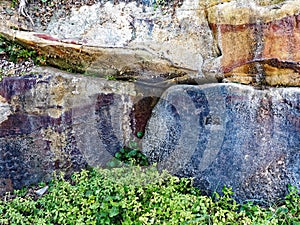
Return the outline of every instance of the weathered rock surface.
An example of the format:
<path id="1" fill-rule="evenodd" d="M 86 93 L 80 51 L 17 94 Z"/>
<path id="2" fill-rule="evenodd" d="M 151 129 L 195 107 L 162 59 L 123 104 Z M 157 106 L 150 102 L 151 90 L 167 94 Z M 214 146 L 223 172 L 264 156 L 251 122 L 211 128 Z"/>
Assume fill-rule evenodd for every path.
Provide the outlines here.
<path id="1" fill-rule="evenodd" d="M 220 47 L 222 54 L 220 61 L 220 67 L 222 72 L 227 80 L 247 84 L 251 84 L 255 83 L 274 86 L 278 85 L 291 86 L 300 86 L 300 56 L 299 52 L 300 40 L 300 8 L 299 1 L 273 1 L 279 4 L 271 4 L 272 1 L 259 5 L 252 1 L 232 1 L 223 4 L 219 4 L 213 7 L 208 10 L 208 20 L 211 27 Z"/>
<path id="2" fill-rule="evenodd" d="M 300 21 L 300 0 L 209 0 L 205 1 L 179 0 L 170 5 L 154 7 L 154 1 L 137 1 L 129 0 L 109 1 L 105 0 L 93 5 L 73 8 L 69 14 L 56 12 L 45 30 L 22 23 L 13 12 L 9 12 L 3 6 L 11 2 L 1 2 L 0 11 L 8 12 L 0 15 L 0 34 L 46 56 L 49 64 L 61 68 L 75 70 L 92 76 L 138 80 L 133 84 L 62 73 L 40 71 L 34 74 L 18 78 L 5 78 L 0 85 L 0 192 L 46 179 L 53 170 L 63 170 L 67 173 L 85 166 L 104 165 L 121 146 L 126 144 L 138 131 L 143 131 L 149 118 L 147 132 L 143 142 L 143 149 L 153 162 L 179 176 L 193 176 L 199 188 L 210 191 L 219 190 L 224 184 L 233 187 L 237 198 L 241 200 L 252 198 L 257 199 L 273 200 L 286 192 L 288 182 L 300 188 L 299 173 L 300 156 L 299 88 L 257 90 L 247 86 L 232 85 L 179 86 L 171 88 L 161 97 L 164 90 L 177 83 L 199 84 L 226 81 L 263 86 L 300 86 Z M 161 96 L 160 101 L 151 115 L 151 110 Z"/>
<path id="3" fill-rule="evenodd" d="M 5 21 L 0 27 L 0 32 L 9 39 L 14 39 L 27 47 L 31 47 L 48 56 L 48 63 L 62 68 L 66 68 L 101 76 L 141 77 L 145 79 L 177 77 L 181 76 L 216 79 L 224 78 L 228 81 L 250 84 L 300 86 L 300 75 L 299 54 L 300 32 L 299 28 L 300 8 L 298 0 L 283 1 L 233 0 L 225 0 L 197 1 L 185 0 L 168 7 L 158 7 L 147 1 L 120 1 L 116 2 L 106 1 L 92 5 L 73 8 L 70 15 L 65 16 L 58 10 L 42 34 L 38 26 L 33 29 L 37 32 L 16 31 L 10 28 L 14 25 Z M 14 27 L 19 27 L 16 21 Z"/>
<path id="4" fill-rule="evenodd" d="M 143 152 L 150 158 L 151 162 L 158 162 L 158 166 L 162 169 L 166 169 L 174 174 L 185 177 L 195 177 L 195 184 L 203 190 L 210 192 L 220 191 L 224 185 L 232 187 L 238 200 L 252 199 L 272 201 L 286 194 L 288 184 L 295 185 L 300 188 L 300 93 L 299 88 L 273 88 L 266 90 L 256 90 L 251 87 L 232 84 L 212 84 L 199 86 L 175 86 L 170 88 L 164 93 L 156 106 L 148 123 L 143 142 Z"/>
<path id="5" fill-rule="evenodd" d="M 102 76 L 123 76 L 138 77 L 164 80 L 170 77 L 176 77 L 186 75 L 190 77 L 198 76 L 204 59 L 217 56 L 218 50 L 214 44 L 214 40 L 203 10 L 199 10 L 198 4 L 194 1 L 185 1 L 181 7 L 173 8 L 172 12 L 156 9 L 151 5 L 141 5 L 136 2 L 113 4 L 109 1 L 107 2 L 73 9 L 70 16 L 62 18 L 55 15 L 44 33 L 12 30 L 5 22 L 0 27 L 0 33 L 7 38 L 12 39 L 28 47 L 36 49 L 41 53 L 46 55 L 50 64 L 63 68 L 68 68 L 94 75 Z"/>
<path id="6" fill-rule="evenodd" d="M 19 77 L 6 77 L 0 84 L 0 193 L 44 180 L 49 178 L 54 170 L 61 170 L 68 173 L 86 166 L 104 166 L 113 157 L 115 152 L 132 140 L 137 131 L 141 131 L 145 128 L 146 122 L 157 99 L 153 90 L 157 93 L 163 92 L 157 88 L 148 88 L 138 84 L 124 82 L 110 81 L 102 79 L 68 74 L 48 68 L 41 70 L 35 74 Z M 145 106 L 149 102 L 153 104 Z"/>

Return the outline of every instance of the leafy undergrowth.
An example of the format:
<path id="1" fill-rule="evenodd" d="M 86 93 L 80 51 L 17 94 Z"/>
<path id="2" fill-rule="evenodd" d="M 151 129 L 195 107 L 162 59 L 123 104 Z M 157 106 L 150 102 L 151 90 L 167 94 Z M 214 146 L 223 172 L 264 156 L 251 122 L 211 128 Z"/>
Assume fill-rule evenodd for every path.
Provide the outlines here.
<path id="1" fill-rule="evenodd" d="M 42 55 L 33 50 L 30 50 L 26 49 L 22 46 L 12 41 L 7 40 L 0 35 L 0 54 L 3 55 L 7 56 L 8 59 L 13 62 L 24 61 L 32 60 L 38 65 L 45 65 L 46 61 L 45 56 Z"/>
<path id="2" fill-rule="evenodd" d="M 16 197 L 5 196 L 0 203 L 0 224 L 115 224 L 223 224 L 300 224 L 300 198 L 295 189 L 291 187 L 291 192 L 281 204 L 268 208 L 263 208 L 250 202 L 244 205 L 239 205 L 231 198 L 232 192 L 227 188 L 223 188 L 223 195 L 217 195 L 213 198 L 202 196 L 199 190 L 192 187 L 191 179 L 179 179 L 164 172 L 160 173 L 153 167 L 147 168 L 127 166 L 121 168 L 84 170 L 73 175 L 70 180 L 65 180 L 62 175 L 57 176 L 49 185 L 48 192 L 39 198 L 28 195 L 22 191 L 18 191 Z"/>

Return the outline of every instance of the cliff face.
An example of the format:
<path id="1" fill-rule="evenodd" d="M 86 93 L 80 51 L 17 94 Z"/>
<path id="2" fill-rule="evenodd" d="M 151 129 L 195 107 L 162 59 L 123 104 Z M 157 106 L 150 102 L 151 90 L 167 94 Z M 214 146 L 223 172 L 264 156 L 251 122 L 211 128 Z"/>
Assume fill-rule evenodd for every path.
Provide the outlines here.
<path id="1" fill-rule="evenodd" d="M 11 30 L 10 27 L 19 27 L 24 30 L 27 26 L 16 23 L 14 16 L 7 17 L 10 22 L 2 21 L 0 32 L 8 38 L 14 39 L 25 46 L 34 48 L 48 57 L 48 62 L 53 65 L 99 76 L 126 76 L 150 80 L 154 78 L 166 79 L 170 78 L 170 73 L 174 77 L 186 76 L 199 79 L 222 80 L 247 84 L 258 84 L 276 86 L 300 86 L 299 75 L 299 18 L 300 8 L 297 0 L 289 1 L 204 1 L 186 1 L 175 1 L 171 4 L 163 6 L 157 6 L 153 4 L 133 1 L 113 3 L 110 1 L 74 8 L 66 15 L 63 11 L 57 10 L 48 24 L 41 30 L 38 18 L 32 32 Z"/>
<path id="2" fill-rule="evenodd" d="M 179 176 L 195 177 L 197 186 L 210 192 L 224 185 L 233 186 L 237 199 L 262 198 L 271 201 L 286 194 L 288 183 L 299 187 L 300 115 L 299 109 L 300 63 L 299 47 L 300 41 L 300 6 L 298 0 L 234 1 L 199 1 L 186 0 L 182 1 L 168 1 L 162 6 L 143 1 L 105 1 L 73 8 L 66 13 L 56 9 L 48 23 L 39 24 L 40 17 L 33 17 L 34 27 L 25 19 L 18 22 L 15 14 L 3 14 L 0 21 L 0 32 L 2 36 L 45 55 L 50 65 L 83 73 L 88 76 L 67 73 L 49 68 L 40 68 L 29 74 L 19 77 L 5 77 L 0 84 L 0 188 L 1 192 L 47 179 L 54 170 L 62 170 L 68 173 L 86 166 L 105 166 L 117 150 L 132 140 L 136 141 L 151 161 Z M 135 135 L 140 131 L 146 133 L 140 141 Z M 242 84 L 216 84 L 219 82 L 233 82 Z M 27 11 L 32 12 L 32 2 Z"/>

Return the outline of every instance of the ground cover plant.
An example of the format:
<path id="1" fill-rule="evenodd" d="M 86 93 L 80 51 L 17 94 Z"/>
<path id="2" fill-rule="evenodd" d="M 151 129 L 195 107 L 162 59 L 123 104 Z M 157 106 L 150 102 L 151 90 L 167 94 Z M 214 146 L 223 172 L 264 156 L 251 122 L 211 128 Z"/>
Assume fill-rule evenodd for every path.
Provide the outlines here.
<path id="1" fill-rule="evenodd" d="M 300 198 L 295 188 L 291 188 L 290 194 L 286 196 L 285 200 L 268 208 L 261 207 L 249 202 L 243 205 L 239 205 L 231 198 L 232 192 L 229 188 L 223 188 L 223 195 L 216 194 L 212 197 L 202 196 L 199 190 L 192 187 L 192 179 L 180 179 L 165 172 L 159 173 L 154 166 L 148 167 L 131 166 L 127 165 L 119 168 L 82 170 L 81 172 L 74 173 L 70 179 L 66 180 L 62 174 L 58 175 L 48 184 L 49 188 L 46 194 L 41 197 L 26 194 L 24 190 L 15 192 L 16 196 L 6 195 L 0 202 L 0 224 L 177 224 L 285 224 L 300 224 Z"/>
<path id="2" fill-rule="evenodd" d="M 106 165 L 109 167 L 113 167 L 122 166 L 123 164 L 130 165 L 148 166 L 149 164 L 147 157 L 139 150 L 137 142 L 131 141 L 128 146 L 125 146 L 115 153 L 114 158 Z"/>
<path id="3" fill-rule="evenodd" d="M 26 49 L 20 45 L 13 41 L 9 41 L 0 35 L 0 82 L 4 77 L 15 76 L 19 76 L 29 74 L 36 65 L 46 65 L 46 58 L 42 55 L 32 49 Z"/>
<path id="4" fill-rule="evenodd" d="M 0 53 L 8 58 L 10 61 L 15 62 L 21 61 L 26 60 L 24 61 L 32 60 L 38 65 L 45 65 L 46 61 L 45 56 L 43 56 L 39 54 L 34 50 L 29 50 L 20 45 L 15 42 L 7 40 L 1 36 L 0 37 Z"/>

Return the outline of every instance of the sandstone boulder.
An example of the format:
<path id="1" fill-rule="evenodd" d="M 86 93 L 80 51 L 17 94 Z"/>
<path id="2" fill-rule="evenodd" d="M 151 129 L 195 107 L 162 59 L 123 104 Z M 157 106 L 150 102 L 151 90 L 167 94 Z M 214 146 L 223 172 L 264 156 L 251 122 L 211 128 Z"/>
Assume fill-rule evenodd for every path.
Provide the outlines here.
<path id="1" fill-rule="evenodd" d="M 283 197 L 287 192 L 287 185 L 291 184 L 300 188 L 300 176 L 299 172 L 300 158 L 300 117 L 299 110 L 300 90 L 296 88 L 273 88 L 266 90 L 257 90 L 251 87 L 231 84 L 212 84 L 199 86 L 175 86 L 170 88 L 164 93 L 156 106 L 148 123 L 143 143 L 143 151 L 153 163 L 157 162 L 160 169 L 166 169 L 172 173 L 181 177 L 194 177 L 196 186 L 210 194 L 215 190 L 220 192 L 223 186 L 232 187 L 236 198 L 241 201 L 248 199 L 272 201 L 279 197 Z"/>
<path id="2" fill-rule="evenodd" d="M 143 85 L 126 82 L 110 81 L 103 79 L 70 74 L 48 68 L 43 68 L 31 74 L 19 77 L 5 77 L 0 84 L 0 192 L 11 191 L 13 187 L 17 188 L 49 179 L 54 171 L 62 171 L 69 174 L 86 166 L 105 166 L 108 161 L 112 159 L 115 153 L 135 138 L 136 133 L 143 130 L 154 106 L 158 97 L 154 93 L 161 93 L 163 89 L 143 87 Z"/>
<path id="3" fill-rule="evenodd" d="M 28 48 L 34 48 L 41 54 L 46 55 L 48 63 L 57 67 L 99 76 L 134 77 L 134 78 L 164 80 L 185 75 L 189 77 L 204 77 L 200 71 L 204 60 L 218 55 L 218 50 L 214 42 L 213 36 L 206 19 L 205 14 L 196 1 L 187 0 L 175 8 L 163 9 L 147 4 L 140 4 L 136 1 L 130 2 L 121 1 L 115 4 L 110 1 L 89 6 L 75 7 L 71 10 L 70 15 L 61 18 L 59 9 L 44 31 L 39 27 L 33 27 L 33 31 L 20 31 L 11 29 L 12 25 L 4 22 L 0 26 L 0 34 L 9 39 L 20 43 Z"/>

